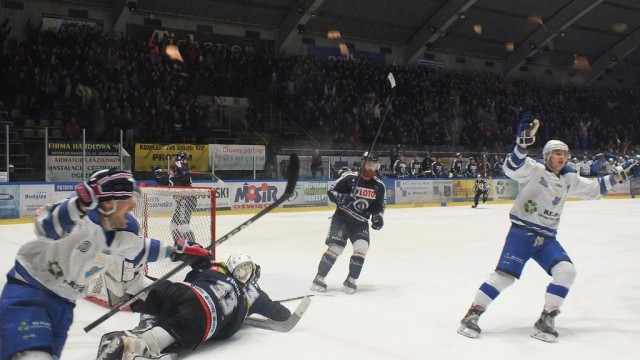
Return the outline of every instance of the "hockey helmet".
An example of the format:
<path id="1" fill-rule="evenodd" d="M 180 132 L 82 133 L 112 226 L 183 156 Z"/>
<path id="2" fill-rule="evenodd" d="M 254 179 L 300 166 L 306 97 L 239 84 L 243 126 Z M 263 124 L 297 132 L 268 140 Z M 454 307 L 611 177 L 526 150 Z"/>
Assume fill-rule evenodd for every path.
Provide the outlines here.
<path id="1" fill-rule="evenodd" d="M 176 157 L 178 161 L 184 161 L 188 160 L 188 156 L 187 155 L 184 151 L 180 151 L 177 155 Z"/>
<path id="2" fill-rule="evenodd" d="M 557 140 L 549 140 L 545 145 L 543 149 L 543 155 L 545 162 L 546 162 L 548 158 L 552 151 L 556 150 L 560 150 L 564 151 L 569 152 L 569 147 L 564 142 Z"/>
<path id="3" fill-rule="evenodd" d="M 372 152 L 373 153 L 365 152 L 362 157 L 363 162 L 364 161 L 368 161 L 379 162 L 379 159 L 377 154 Z"/>
<path id="4" fill-rule="evenodd" d="M 115 168 L 99 170 L 93 173 L 88 181 L 79 184 L 76 188 L 77 196 L 87 203 L 94 203 L 96 204 L 113 200 L 125 200 L 139 194 L 139 190 L 131 173 L 126 171 L 119 170 Z"/>
<path id="5" fill-rule="evenodd" d="M 247 284 L 249 282 L 255 277 L 256 265 L 248 255 L 239 253 L 230 255 L 226 263 L 226 265 L 229 270 L 234 278 L 238 281 L 243 284 Z"/>

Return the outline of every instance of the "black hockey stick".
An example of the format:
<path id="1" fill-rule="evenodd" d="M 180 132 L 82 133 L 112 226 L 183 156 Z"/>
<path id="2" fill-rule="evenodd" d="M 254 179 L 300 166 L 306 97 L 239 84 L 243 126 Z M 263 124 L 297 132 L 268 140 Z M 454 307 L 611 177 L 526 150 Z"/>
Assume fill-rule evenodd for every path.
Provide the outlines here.
<path id="1" fill-rule="evenodd" d="M 287 320 L 283 321 L 276 321 L 269 319 L 260 319 L 248 317 L 244 320 L 244 324 L 275 331 L 280 332 L 287 332 L 293 329 L 306 311 L 311 302 L 310 296 L 305 296 L 296 309 Z"/>
<path id="2" fill-rule="evenodd" d="M 391 103 L 395 93 L 395 89 L 396 85 L 395 79 L 392 72 L 390 72 L 387 77 L 388 81 L 390 82 L 391 88 L 391 92 L 387 101 L 385 112 L 381 120 L 379 127 L 375 136 L 366 153 L 359 170 L 358 174 L 361 175 L 364 169 L 365 163 L 369 160 L 371 153 L 378 138 L 380 134 L 387 116 L 391 107 Z M 355 191 L 360 181 L 360 175 L 358 178 L 353 189 Z M 393 166 L 393 164 L 390 165 Z"/>
<path id="3" fill-rule="evenodd" d="M 294 192 L 298 177 L 299 167 L 299 160 L 297 154 L 291 154 L 289 161 L 289 165 L 287 169 L 287 182 L 285 192 L 274 202 L 249 219 L 220 238 L 204 249 L 212 250 L 218 245 L 224 242 L 254 222 L 286 201 Z M 147 296 L 149 292 L 155 288 L 161 280 L 167 280 L 172 276 L 193 263 L 198 258 L 194 257 L 188 257 L 180 264 L 149 285 L 132 297 L 113 306 L 110 311 L 82 329 L 86 332 L 88 332 L 117 313 L 139 300 Z"/>

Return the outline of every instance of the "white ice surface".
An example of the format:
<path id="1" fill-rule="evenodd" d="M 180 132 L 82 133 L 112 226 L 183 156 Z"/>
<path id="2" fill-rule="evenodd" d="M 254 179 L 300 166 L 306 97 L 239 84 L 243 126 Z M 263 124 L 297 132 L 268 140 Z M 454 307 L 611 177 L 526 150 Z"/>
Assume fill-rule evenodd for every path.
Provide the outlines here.
<path id="1" fill-rule="evenodd" d="M 545 289 L 550 279 L 533 261 L 527 264 L 522 278 L 500 296 L 481 319 L 482 335 L 477 339 L 469 339 L 456 333 L 459 322 L 471 303 L 477 288 L 493 270 L 509 226 L 508 215 L 509 205 L 485 204 L 476 209 L 465 206 L 426 208 L 387 209 L 384 229 L 372 232 L 372 243 L 359 282 L 359 292 L 354 296 L 338 292 L 347 273 L 351 246 L 346 249 L 327 278 L 329 286 L 328 296 L 314 296 L 310 307 L 296 328 L 287 334 L 246 327 L 226 341 L 205 344 L 182 358 L 191 360 L 206 359 L 494 359 L 640 359 L 640 200 L 627 199 L 572 202 L 566 205 L 558 237 L 577 267 L 578 277 L 555 324 L 560 335 L 556 343 L 545 343 L 531 338 L 528 333 L 542 308 Z M 218 259 L 238 251 L 250 254 L 262 267 L 262 287 L 276 300 L 310 293 L 309 287 L 322 254 L 331 211 L 268 214 L 218 248 Z M 137 322 L 137 315 L 120 313 L 87 334 L 81 329 L 107 311 L 82 299 L 76 308 L 75 319 L 61 360 L 84 360 L 94 358 L 100 337 L 105 332 L 133 327 Z M 20 244 L 32 237 L 32 225 L 0 225 L 0 273 L 7 273 Z M 252 215 L 226 215 L 217 217 L 217 237 L 224 235 Z M 292 309 L 298 302 L 289 302 Z"/>

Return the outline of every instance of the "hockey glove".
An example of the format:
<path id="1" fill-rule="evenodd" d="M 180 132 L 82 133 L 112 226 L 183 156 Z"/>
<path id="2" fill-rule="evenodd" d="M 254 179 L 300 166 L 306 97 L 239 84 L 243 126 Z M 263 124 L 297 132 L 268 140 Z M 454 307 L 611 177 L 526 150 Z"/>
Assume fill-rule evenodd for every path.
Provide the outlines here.
<path id="1" fill-rule="evenodd" d="M 87 182 L 81 182 L 76 185 L 76 194 L 78 198 L 79 203 L 90 210 L 96 209 L 99 204 L 98 199 L 96 192 L 99 191 L 97 187 L 93 187 Z"/>
<path id="2" fill-rule="evenodd" d="M 355 201 L 354 197 L 350 194 L 338 193 L 338 192 L 334 190 L 328 192 L 328 196 L 330 200 L 338 205 L 345 207 L 349 206 L 349 205 Z"/>
<path id="3" fill-rule="evenodd" d="M 381 214 L 374 214 L 371 219 L 371 228 L 374 230 L 379 230 L 383 227 L 384 223 L 383 218 Z"/>
<path id="4" fill-rule="evenodd" d="M 200 245 L 196 243 L 192 244 L 188 244 L 184 239 L 185 238 L 180 238 L 176 243 L 174 247 L 174 251 L 171 255 L 171 261 L 183 261 L 190 257 L 197 257 L 205 259 L 209 261 L 211 257 L 211 253 Z"/>
<path id="5" fill-rule="evenodd" d="M 638 162 L 634 159 L 627 161 L 621 165 L 616 166 L 614 169 L 614 173 L 616 173 L 621 177 L 621 183 L 633 177 L 640 175 L 640 167 L 638 167 Z"/>
<path id="6" fill-rule="evenodd" d="M 525 111 L 520 118 L 517 131 L 517 136 L 516 143 L 521 146 L 526 147 L 535 143 L 535 135 L 537 132 L 539 126 L 539 122 L 537 119 L 533 119 L 533 117 L 530 111 Z"/>

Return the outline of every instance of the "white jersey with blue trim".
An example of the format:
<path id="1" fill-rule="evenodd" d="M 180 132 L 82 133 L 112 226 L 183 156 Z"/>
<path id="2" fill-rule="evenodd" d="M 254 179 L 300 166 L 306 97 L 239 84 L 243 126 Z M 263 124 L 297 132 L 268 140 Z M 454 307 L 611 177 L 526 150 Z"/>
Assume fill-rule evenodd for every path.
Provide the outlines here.
<path id="1" fill-rule="evenodd" d="M 526 149 L 518 146 L 507 157 L 503 165 L 504 174 L 519 183 L 519 192 L 510 211 L 510 219 L 512 223 L 524 226 L 536 233 L 545 236 L 555 236 L 566 199 L 570 196 L 585 199 L 594 199 L 606 192 L 602 184 L 602 179 L 594 180 L 581 177 L 572 167 L 565 166 L 557 176 L 551 171 L 547 170 L 545 165 L 528 157 Z"/>
<path id="2" fill-rule="evenodd" d="M 153 239 L 146 239 L 138 236 L 138 225 L 134 216 L 127 213 L 128 223 L 127 228 L 110 231 L 104 229 L 100 224 L 100 216 L 97 210 L 93 210 L 84 215 L 78 208 L 75 197 L 53 204 L 46 205 L 35 221 L 35 231 L 37 238 L 26 243 L 19 249 L 14 267 L 8 275 L 36 287 L 50 291 L 70 301 L 84 297 L 88 290 L 88 285 L 98 274 L 102 273 L 115 258 L 133 263 L 150 262 L 167 258 L 170 254 L 171 247 Z"/>

